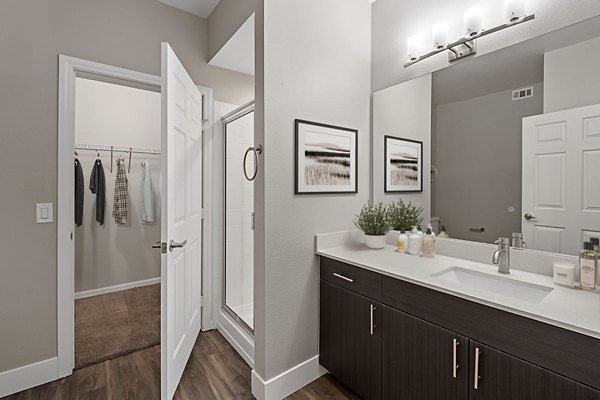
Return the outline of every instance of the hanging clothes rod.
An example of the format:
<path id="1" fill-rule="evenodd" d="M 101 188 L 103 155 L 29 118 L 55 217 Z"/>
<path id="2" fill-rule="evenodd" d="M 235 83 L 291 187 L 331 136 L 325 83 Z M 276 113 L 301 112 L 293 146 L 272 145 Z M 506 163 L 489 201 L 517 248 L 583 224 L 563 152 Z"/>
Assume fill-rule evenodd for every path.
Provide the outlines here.
<path id="1" fill-rule="evenodd" d="M 76 150 L 99 151 L 110 152 L 114 152 L 140 154 L 161 155 L 161 150 L 130 147 L 118 146 L 99 145 L 85 144 L 77 144 L 75 147 Z"/>

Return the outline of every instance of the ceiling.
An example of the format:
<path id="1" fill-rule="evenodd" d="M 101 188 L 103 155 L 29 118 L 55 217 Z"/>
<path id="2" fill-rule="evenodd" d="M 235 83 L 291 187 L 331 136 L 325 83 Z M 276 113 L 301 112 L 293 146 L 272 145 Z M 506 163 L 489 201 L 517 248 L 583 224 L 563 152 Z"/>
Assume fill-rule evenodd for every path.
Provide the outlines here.
<path id="1" fill-rule="evenodd" d="M 163 3 L 182 10 L 190 13 L 194 14 L 203 18 L 208 18 L 208 17 L 219 2 L 221 0 L 157 0 Z"/>

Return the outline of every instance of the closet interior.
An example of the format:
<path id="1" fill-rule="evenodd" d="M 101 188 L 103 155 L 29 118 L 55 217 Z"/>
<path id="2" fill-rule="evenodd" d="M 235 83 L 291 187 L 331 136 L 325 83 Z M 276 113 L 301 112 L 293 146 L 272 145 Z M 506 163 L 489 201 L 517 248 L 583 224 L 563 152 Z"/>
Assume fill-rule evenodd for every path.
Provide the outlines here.
<path id="1" fill-rule="evenodd" d="M 161 240 L 160 207 L 161 144 L 161 107 L 160 88 L 153 90 L 83 78 L 76 78 L 75 138 L 74 156 L 75 174 L 75 334 L 75 368 L 80 368 L 122 355 L 160 344 L 160 251 L 152 250 L 152 244 Z"/>

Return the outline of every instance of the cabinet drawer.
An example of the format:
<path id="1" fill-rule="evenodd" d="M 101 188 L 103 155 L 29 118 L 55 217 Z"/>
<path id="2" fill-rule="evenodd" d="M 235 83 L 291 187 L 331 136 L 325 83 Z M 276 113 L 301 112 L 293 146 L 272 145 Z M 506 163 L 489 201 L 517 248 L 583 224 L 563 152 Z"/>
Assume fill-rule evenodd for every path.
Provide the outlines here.
<path id="1" fill-rule="evenodd" d="M 381 301 L 382 295 L 382 276 L 377 273 L 353 266 L 331 259 L 324 257 L 320 257 L 320 273 L 321 279 L 332 283 L 375 300 Z"/>

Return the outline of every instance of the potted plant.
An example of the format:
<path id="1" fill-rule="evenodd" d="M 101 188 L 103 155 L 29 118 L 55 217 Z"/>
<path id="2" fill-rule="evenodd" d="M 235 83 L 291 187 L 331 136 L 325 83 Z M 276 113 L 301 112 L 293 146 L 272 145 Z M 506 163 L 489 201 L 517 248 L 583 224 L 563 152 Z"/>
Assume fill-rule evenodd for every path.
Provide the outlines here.
<path id="1" fill-rule="evenodd" d="M 388 206 L 388 216 L 390 224 L 394 237 L 390 238 L 392 241 L 397 241 L 401 231 L 409 231 L 414 226 L 420 225 L 423 219 L 421 215 L 424 208 L 413 205 L 410 201 L 406 203 L 401 199 L 396 202 L 392 203 Z"/>
<path id="2" fill-rule="evenodd" d="M 356 217 L 354 221 L 355 226 L 364 232 L 365 236 L 365 245 L 370 248 L 375 249 L 380 249 L 384 248 L 386 235 L 390 229 L 390 225 L 388 215 L 388 208 L 381 203 L 375 205 L 368 202 L 362 207 L 360 212 Z"/>

